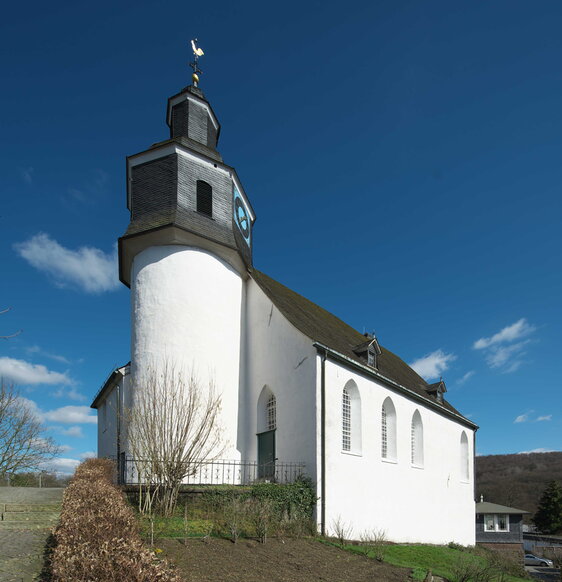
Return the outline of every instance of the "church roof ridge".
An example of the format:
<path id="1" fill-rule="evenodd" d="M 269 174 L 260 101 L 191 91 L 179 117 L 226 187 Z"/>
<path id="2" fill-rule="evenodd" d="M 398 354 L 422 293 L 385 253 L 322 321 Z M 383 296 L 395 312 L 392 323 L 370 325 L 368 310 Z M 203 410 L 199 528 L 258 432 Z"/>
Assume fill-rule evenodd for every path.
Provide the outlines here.
<path id="1" fill-rule="evenodd" d="M 305 335 L 315 341 L 332 349 L 350 359 L 360 364 L 364 364 L 363 360 L 354 352 L 354 348 L 365 339 L 364 335 L 338 317 L 260 271 L 254 268 L 250 274 L 254 280 L 286 318 Z M 464 418 L 454 407 L 445 400 L 439 401 L 427 392 L 428 383 L 397 355 L 380 345 L 381 353 L 377 361 L 377 371 L 381 377 L 385 377 L 397 384 L 415 393 L 433 406 L 437 405 L 447 411 Z"/>

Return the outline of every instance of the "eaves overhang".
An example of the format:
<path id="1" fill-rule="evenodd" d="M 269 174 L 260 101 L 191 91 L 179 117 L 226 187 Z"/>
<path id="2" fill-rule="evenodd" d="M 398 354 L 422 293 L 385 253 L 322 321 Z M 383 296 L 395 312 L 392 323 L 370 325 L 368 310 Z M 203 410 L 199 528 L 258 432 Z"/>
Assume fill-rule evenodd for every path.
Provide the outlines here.
<path id="1" fill-rule="evenodd" d="M 108 391 L 118 382 L 120 378 L 126 375 L 124 371 L 130 364 L 130 361 L 128 363 L 112 371 L 94 398 L 89 408 L 97 409 L 99 404 L 103 399 Z"/>
<path id="2" fill-rule="evenodd" d="M 436 403 L 424 398 L 417 393 L 381 374 L 376 370 L 368 366 L 354 360 L 318 342 L 313 342 L 313 345 L 319 353 L 324 354 L 332 359 L 368 376 L 376 379 L 389 387 L 430 408 L 441 414 L 451 418 L 476 432 L 480 427 L 463 416 L 445 408 Z"/>

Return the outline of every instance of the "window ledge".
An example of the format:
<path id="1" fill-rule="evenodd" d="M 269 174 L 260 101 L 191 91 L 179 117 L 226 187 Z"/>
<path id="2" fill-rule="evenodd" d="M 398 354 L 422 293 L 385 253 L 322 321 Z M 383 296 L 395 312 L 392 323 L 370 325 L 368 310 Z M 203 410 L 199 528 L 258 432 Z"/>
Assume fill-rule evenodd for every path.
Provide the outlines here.
<path id="1" fill-rule="evenodd" d="M 348 451 L 342 450 L 341 453 L 345 455 L 355 456 L 358 457 L 362 457 L 362 453 L 352 452 L 354 451 Z"/>
<path id="2" fill-rule="evenodd" d="M 194 211 L 199 215 L 204 217 L 210 220 L 215 221 L 215 219 L 213 216 L 203 212 L 196 210 Z"/>
<path id="3" fill-rule="evenodd" d="M 425 469 L 423 465 L 414 464 L 411 464 L 411 468 L 421 470 Z"/>
<path id="4" fill-rule="evenodd" d="M 470 481 L 468 480 L 462 479 L 459 481 L 463 484 L 465 484 L 469 485 L 470 483 Z"/>
<path id="5" fill-rule="evenodd" d="M 398 462 L 396 459 L 382 458 L 381 457 L 381 461 L 385 463 L 394 464 L 398 464 Z"/>

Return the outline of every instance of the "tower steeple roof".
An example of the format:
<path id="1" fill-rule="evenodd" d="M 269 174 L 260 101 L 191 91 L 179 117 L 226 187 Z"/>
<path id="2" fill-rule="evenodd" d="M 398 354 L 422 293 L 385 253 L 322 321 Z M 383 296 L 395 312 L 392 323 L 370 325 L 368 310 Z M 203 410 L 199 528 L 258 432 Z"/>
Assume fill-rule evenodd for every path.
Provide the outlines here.
<path id="1" fill-rule="evenodd" d="M 186 137 L 206 146 L 213 150 L 216 150 L 220 134 L 220 124 L 211 106 L 200 89 L 193 84 L 184 88 L 177 94 L 168 99 L 167 116 L 166 121 L 170 129 L 170 138 Z"/>

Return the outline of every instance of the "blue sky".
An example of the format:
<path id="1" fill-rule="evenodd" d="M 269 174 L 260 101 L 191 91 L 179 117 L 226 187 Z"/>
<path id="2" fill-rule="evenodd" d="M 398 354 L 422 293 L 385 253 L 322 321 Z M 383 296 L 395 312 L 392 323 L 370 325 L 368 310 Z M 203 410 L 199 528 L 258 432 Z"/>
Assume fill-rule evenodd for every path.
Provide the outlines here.
<path id="1" fill-rule="evenodd" d="M 359 330 L 375 331 L 381 343 L 418 369 L 429 381 L 444 376 L 450 402 L 481 426 L 476 443 L 480 455 L 561 449 L 562 399 L 560 388 L 561 271 L 562 95 L 562 5 L 554 0 L 535 3 L 509 0 L 490 3 L 430 1 L 235 3 L 11 3 L 0 22 L 0 59 L 4 82 L 0 93 L 1 179 L 0 244 L 4 274 L 0 306 L 12 309 L 0 316 L 0 334 L 23 333 L 0 343 L 0 373 L 17 384 L 65 450 L 56 468 L 66 470 L 96 449 L 95 415 L 88 405 L 111 370 L 129 360 L 129 291 L 117 281 L 115 243 L 128 224 L 125 195 L 125 158 L 167 137 L 165 100 L 189 83 L 190 39 L 197 36 L 204 51 L 201 86 L 223 125 L 219 149 L 227 163 L 235 166 L 256 211 L 254 263 L 260 269 L 338 315 Z"/>

